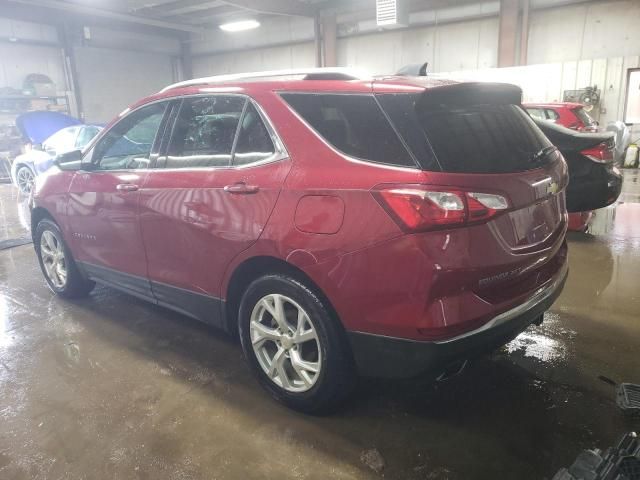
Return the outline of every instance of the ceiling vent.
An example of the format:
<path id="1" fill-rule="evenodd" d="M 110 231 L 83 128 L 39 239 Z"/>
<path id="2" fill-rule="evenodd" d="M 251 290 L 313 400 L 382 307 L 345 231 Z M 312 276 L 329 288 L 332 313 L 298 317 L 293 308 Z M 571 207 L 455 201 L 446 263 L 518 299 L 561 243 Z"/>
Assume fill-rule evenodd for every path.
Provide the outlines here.
<path id="1" fill-rule="evenodd" d="M 408 0 L 376 0 L 376 18 L 377 26 L 384 28 L 396 28 L 408 26 L 409 22 Z"/>

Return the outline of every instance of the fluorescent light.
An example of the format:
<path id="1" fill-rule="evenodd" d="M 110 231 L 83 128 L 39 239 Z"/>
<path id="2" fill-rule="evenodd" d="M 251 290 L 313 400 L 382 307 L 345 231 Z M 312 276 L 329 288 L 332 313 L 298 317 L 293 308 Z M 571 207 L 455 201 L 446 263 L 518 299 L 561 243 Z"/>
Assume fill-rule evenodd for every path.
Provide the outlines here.
<path id="1" fill-rule="evenodd" d="M 221 30 L 229 32 L 235 32 L 247 30 L 254 29 L 260 26 L 259 22 L 255 20 L 242 20 L 244 21 L 239 21 L 222 24 L 219 27 Z"/>

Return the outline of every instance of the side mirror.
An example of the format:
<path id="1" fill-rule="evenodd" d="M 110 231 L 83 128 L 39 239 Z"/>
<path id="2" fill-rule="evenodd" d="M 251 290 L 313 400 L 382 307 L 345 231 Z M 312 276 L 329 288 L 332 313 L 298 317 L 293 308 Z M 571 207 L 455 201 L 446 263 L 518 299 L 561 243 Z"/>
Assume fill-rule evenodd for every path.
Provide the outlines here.
<path id="1" fill-rule="evenodd" d="M 62 170 L 72 171 L 75 170 L 80 170 L 82 166 L 82 154 L 80 150 L 75 150 L 58 155 L 54 160 L 55 165 Z"/>

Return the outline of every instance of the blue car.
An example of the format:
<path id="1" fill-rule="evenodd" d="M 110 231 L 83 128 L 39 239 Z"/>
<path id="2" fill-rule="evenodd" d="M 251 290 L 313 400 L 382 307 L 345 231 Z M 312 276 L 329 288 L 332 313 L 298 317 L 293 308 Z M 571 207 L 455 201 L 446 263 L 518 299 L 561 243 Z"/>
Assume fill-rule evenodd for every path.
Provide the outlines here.
<path id="1" fill-rule="evenodd" d="M 85 125 L 75 118 L 56 112 L 30 112 L 16 118 L 16 125 L 27 142 L 27 152 L 16 157 L 12 164 L 11 177 L 14 184 L 24 193 L 29 193 L 36 177 L 51 167 L 56 156 L 70 151 L 82 149 L 86 145 L 101 131 L 102 127 L 97 125 Z"/>

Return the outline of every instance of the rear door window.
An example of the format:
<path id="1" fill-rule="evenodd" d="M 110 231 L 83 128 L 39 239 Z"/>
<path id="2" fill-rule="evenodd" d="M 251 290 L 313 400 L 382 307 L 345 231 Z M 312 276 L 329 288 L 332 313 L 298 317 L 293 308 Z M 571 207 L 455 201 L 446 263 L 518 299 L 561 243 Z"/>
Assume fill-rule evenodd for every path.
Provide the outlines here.
<path id="1" fill-rule="evenodd" d="M 389 122 L 374 96 L 369 94 L 283 93 L 282 98 L 321 136 L 336 149 L 349 156 L 368 161 L 399 166 L 415 167 L 416 164 Z"/>
<path id="2" fill-rule="evenodd" d="M 240 118 L 247 98 L 236 96 L 209 96 L 187 98 L 183 100 L 175 122 L 167 150 L 167 154 L 161 168 L 192 168 L 229 166 L 231 162 L 232 152 Z"/>

